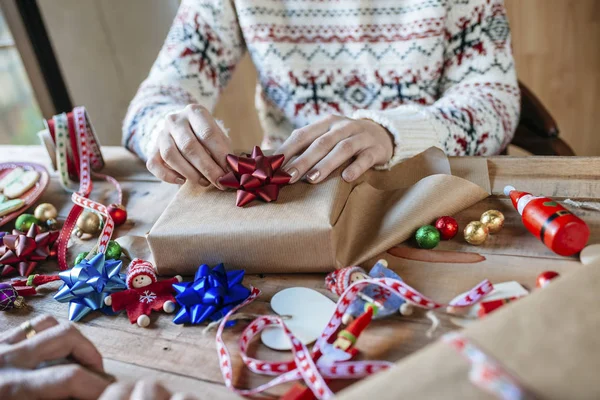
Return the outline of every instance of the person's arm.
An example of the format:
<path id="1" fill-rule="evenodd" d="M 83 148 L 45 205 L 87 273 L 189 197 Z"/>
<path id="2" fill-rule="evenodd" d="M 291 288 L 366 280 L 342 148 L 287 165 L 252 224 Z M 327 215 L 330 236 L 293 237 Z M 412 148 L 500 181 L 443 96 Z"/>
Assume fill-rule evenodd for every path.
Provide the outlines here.
<path id="1" fill-rule="evenodd" d="M 518 124 L 520 109 L 520 95 L 512 53 L 510 32 L 503 0 L 478 0 L 460 1 L 454 0 L 450 6 L 446 22 L 445 54 L 440 98 L 432 105 L 404 105 L 388 110 L 379 111 L 357 110 L 352 117 L 370 119 L 385 127 L 394 137 L 394 155 L 383 168 L 387 168 L 432 146 L 438 146 L 450 155 L 488 155 L 497 154 L 509 144 Z"/>
<path id="2" fill-rule="evenodd" d="M 225 156 L 230 149 L 226 135 L 210 115 L 217 101 L 219 93 L 225 86 L 246 49 L 231 0 L 216 3 L 208 0 L 183 0 L 166 40 L 147 78 L 141 85 L 130 105 L 123 124 L 123 145 L 148 163 L 149 169 L 161 179 L 175 183 L 187 178 L 206 183 L 206 178 L 214 183 L 225 166 Z M 217 163 L 210 166 L 211 155 Z"/>
<path id="3" fill-rule="evenodd" d="M 286 159 L 300 155 L 284 166 L 292 177 L 292 183 L 305 176 L 310 183 L 318 183 L 351 158 L 356 158 L 342 173 L 342 178 L 349 182 L 355 180 L 370 168 L 386 169 L 433 146 L 441 147 L 448 155 L 487 155 L 499 153 L 511 140 L 518 122 L 520 107 L 520 96 L 511 49 L 510 33 L 502 0 L 451 0 L 448 5 L 444 43 L 444 62 L 427 67 L 441 69 L 439 93 L 431 93 L 440 99 L 431 105 L 413 104 L 399 106 L 381 110 L 357 110 L 350 117 L 330 116 L 294 131 L 277 152 L 285 155 Z M 415 81 L 427 87 L 436 87 L 435 83 Z"/>

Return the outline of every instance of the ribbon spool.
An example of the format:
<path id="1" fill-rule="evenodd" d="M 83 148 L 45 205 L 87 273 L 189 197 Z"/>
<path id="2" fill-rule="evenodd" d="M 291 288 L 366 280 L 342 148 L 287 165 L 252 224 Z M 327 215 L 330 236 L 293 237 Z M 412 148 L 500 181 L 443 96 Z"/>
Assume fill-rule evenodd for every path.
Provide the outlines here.
<path id="1" fill-rule="evenodd" d="M 120 185 L 114 178 L 98 173 L 105 166 L 98 139 L 87 112 L 84 107 L 75 107 L 72 112 L 59 114 L 54 116 L 45 122 L 46 129 L 37 134 L 48 151 L 53 166 L 59 173 L 61 185 L 68 191 L 73 192 L 72 200 L 75 204 L 69 213 L 58 240 L 58 263 L 61 270 L 68 269 L 66 257 L 68 242 L 79 216 L 85 208 L 101 214 L 105 219 L 104 226 L 96 245 L 86 258 L 90 259 L 97 253 L 105 253 L 109 241 L 111 237 L 115 226 L 107 207 L 88 198 L 93 188 L 92 177 L 106 180 L 114 186 L 118 196 L 118 204 L 122 204 L 122 191 Z"/>

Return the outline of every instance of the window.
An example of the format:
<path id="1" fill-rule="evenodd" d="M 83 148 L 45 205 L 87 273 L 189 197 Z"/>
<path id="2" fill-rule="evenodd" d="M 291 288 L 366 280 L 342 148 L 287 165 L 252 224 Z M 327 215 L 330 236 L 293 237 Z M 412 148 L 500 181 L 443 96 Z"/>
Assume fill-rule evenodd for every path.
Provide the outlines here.
<path id="1" fill-rule="evenodd" d="M 42 115 L 34 96 L 33 92 L 21 59 L 3 15 L 0 9 L 0 144 L 38 144 L 37 132 L 43 128 Z"/>

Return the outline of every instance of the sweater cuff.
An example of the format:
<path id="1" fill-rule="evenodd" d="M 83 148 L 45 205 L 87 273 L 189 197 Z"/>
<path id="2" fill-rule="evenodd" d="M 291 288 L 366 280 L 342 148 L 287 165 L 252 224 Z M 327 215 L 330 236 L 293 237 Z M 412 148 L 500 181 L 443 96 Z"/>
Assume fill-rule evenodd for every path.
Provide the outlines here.
<path id="1" fill-rule="evenodd" d="M 382 170 L 389 169 L 401 161 L 411 157 L 433 146 L 441 148 L 442 147 L 439 136 L 432 121 L 432 117 L 421 107 L 414 105 L 405 105 L 392 109 L 383 111 L 367 110 L 358 110 L 353 113 L 351 118 L 356 119 L 369 119 L 387 129 L 394 136 L 394 152 L 392 158 L 385 164 L 380 166 L 376 166 L 375 169 Z"/>

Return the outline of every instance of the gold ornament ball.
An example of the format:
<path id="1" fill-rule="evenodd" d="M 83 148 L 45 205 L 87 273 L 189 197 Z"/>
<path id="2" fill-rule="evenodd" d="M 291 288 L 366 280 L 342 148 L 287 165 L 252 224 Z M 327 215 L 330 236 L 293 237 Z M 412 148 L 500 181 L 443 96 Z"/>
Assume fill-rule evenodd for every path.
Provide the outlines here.
<path id="1" fill-rule="evenodd" d="M 465 228 L 463 233 L 464 233 L 465 240 L 469 243 L 473 245 L 479 245 L 483 244 L 486 240 L 488 236 L 489 232 L 488 228 L 482 222 L 478 221 L 471 221 Z"/>
<path id="2" fill-rule="evenodd" d="M 77 221 L 76 225 L 80 232 L 87 234 L 93 235 L 99 232 L 102 226 L 102 221 L 99 215 L 93 212 L 89 211 L 84 211 L 79 217 Z"/>
<path id="3" fill-rule="evenodd" d="M 34 211 L 34 216 L 39 220 L 44 223 L 49 220 L 55 220 L 58 215 L 57 209 L 52 204 L 48 203 L 42 203 L 37 206 Z"/>
<path id="4" fill-rule="evenodd" d="M 480 221 L 482 223 L 487 227 L 490 233 L 495 233 L 499 232 L 502 228 L 504 224 L 505 217 L 500 211 L 496 210 L 488 210 L 482 214 Z"/>

